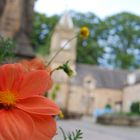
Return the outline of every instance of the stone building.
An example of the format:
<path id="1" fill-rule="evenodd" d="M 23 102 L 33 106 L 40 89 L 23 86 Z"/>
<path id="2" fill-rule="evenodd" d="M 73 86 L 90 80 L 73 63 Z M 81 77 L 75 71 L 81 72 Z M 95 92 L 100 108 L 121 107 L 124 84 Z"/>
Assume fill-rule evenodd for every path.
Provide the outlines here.
<path id="1" fill-rule="evenodd" d="M 69 112 L 74 113 L 81 114 L 85 114 L 87 115 L 92 113 L 97 109 L 104 109 L 107 104 L 111 105 L 113 110 L 120 110 L 122 106 L 123 90 L 124 85 L 126 84 L 126 80 L 128 72 L 121 70 L 113 70 L 101 67 L 93 66 L 94 65 L 78 64 L 76 62 L 76 39 L 75 39 L 70 42 L 70 43 L 66 45 L 64 49 L 56 58 L 52 63 L 52 67 L 55 68 L 68 60 L 70 60 L 72 68 L 76 71 L 76 75 L 73 79 L 68 78 L 64 72 L 60 71 L 54 72 L 53 77 L 55 82 L 54 83 L 60 84 L 60 90 L 57 95 L 56 101 L 60 106 L 60 107 Z M 57 51 L 70 39 L 76 34 L 76 30 L 73 24 L 72 18 L 70 16 L 66 11 L 59 21 L 55 28 L 54 33 L 52 37 L 51 44 L 50 57 L 54 56 Z"/>
<path id="2" fill-rule="evenodd" d="M 34 0 L 0 0 L 0 35 L 7 38 L 11 38 L 15 40 L 17 44 L 16 49 L 14 50 L 17 55 L 19 56 L 32 58 L 34 55 L 33 50 L 31 44 L 29 40 L 30 34 L 32 30 L 32 26 L 33 10 Z"/>
<path id="3" fill-rule="evenodd" d="M 63 109 L 73 113 L 89 115 L 97 109 L 102 109 L 108 104 L 112 105 L 113 110 L 118 111 L 122 110 L 128 112 L 132 103 L 136 101 L 140 101 L 140 71 L 138 70 L 131 73 L 121 70 L 113 70 L 101 67 L 91 65 L 79 64 L 76 63 L 76 39 L 73 39 L 70 43 L 66 45 L 64 49 L 55 59 L 52 64 L 52 67 L 55 68 L 60 65 L 64 63 L 68 60 L 70 60 L 72 68 L 76 71 L 77 75 L 72 79 L 68 78 L 66 74 L 62 71 L 58 71 L 53 74 L 53 78 L 56 84 L 60 84 L 60 90 L 57 96 L 56 101 Z M 17 44 L 15 51 L 16 54 L 23 57 L 30 58 L 34 57 L 33 49 L 29 40 L 29 37 L 32 30 L 32 26 L 33 10 L 34 0 L 0 0 L 0 35 L 5 37 L 14 39 Z M 56 26 L 51 42 L 50 58 L 54 56 L 57 51 L 70 39 L 76 35 L 77 29 L 74 27 L 72 19 L 66 11 Z"/>
<path id="4" fill-rule="evenodd" d="M 125 112 L 129 112 L 130 110 L 131 104 L 135 102 L 139 102 L 138 101 L 140 102 L 140 70 L 135 70 L 137 71 L 133 71 L 133 72 L 128 74 L 127 79 L 127 84 L 124 86 L 123 91 L 123 100 L 122 98 L 123 102 L 123 111 Z"/>

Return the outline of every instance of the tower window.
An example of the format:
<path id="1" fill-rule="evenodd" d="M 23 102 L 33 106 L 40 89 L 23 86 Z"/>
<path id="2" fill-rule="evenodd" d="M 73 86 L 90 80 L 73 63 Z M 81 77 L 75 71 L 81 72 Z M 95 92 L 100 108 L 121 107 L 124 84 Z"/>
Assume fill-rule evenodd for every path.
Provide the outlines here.
<path id="1" fill-rule="evenodd" d="M 63 49 L 70 49 L 70 43 L 66 43 L 69 41 L 66 39 L 64 40 L 62 40 L 60 44 L 61 49 L 63 47 L 65 48 Z M 64 47 L 64 46 L 65 46 L 66 47 Z"/>

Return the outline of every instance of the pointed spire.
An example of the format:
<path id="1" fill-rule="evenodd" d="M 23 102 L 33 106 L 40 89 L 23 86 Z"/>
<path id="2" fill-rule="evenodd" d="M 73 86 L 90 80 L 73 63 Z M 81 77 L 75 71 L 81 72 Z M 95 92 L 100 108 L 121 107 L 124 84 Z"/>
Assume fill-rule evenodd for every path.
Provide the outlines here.
<path id="1" fill-rule="evenodd" d="M 68 11 L 65 11 L 61 18 L 60 19 L 58 24 L 59 26 L 63 26 L 65 28 L 70 29 L 74 28 L 73 21 L 72 22 L 72 17 L 70 15 Z"/>

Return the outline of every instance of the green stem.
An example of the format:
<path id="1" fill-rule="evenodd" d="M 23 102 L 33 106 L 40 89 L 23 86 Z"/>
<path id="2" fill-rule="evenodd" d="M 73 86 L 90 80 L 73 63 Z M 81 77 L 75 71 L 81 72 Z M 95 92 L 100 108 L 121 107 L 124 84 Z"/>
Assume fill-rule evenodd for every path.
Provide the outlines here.
<path id="1" fill-rule="evenodd" d="M 66 135 L 64 131 L 61 127 L 59 127 L 63 135 L 64 140 L 68 140 L 67 139 Z"/>
<path id="2" fill-rule="evenodd" d="M 60 69 L 60 67 L 58 67 L 54 69 L 50 72 L 50 74 L 51 76 L 53 72 Z M 47 64 L 47 66 L 48 66 L 48 65 Z"/>
<path id="3" fill-rule="evenodd" d="M 77 37 L 77 35 L 73 37 L 67 41 L 64 45 L 63 47 L 62 45 L 62 49 L 61 47 L 52 58 L 51 58 L 46 67 L 48 67 L 58 54 L 64 49 L 67 44 Z"/>

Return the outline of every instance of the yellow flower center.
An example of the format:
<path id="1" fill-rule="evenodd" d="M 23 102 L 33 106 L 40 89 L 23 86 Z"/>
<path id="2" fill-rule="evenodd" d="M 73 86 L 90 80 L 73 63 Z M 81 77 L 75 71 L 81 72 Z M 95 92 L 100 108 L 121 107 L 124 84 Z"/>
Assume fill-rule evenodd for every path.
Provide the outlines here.
<path id="1" fill-rule="evenodd" d="M 16 97 L 14 93 L 9 91 L 4 91 L 0 92 L 0 104 L 4 107 L 11 107 L 15 106 L 16 101 Z"/>
<path id="2" fill-rule="evenodd" d="M 87 38 L 89 35 L 89 29 L 88 28 L 84 26 L 84 28 L 83 26 L 80 30 L 80 34 L 83 38 Z"/>

